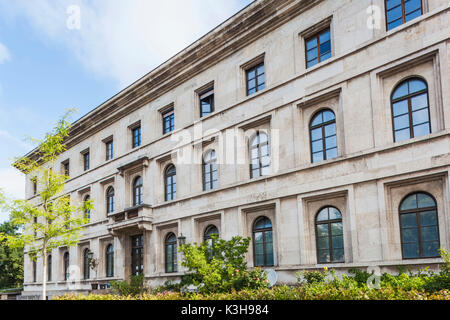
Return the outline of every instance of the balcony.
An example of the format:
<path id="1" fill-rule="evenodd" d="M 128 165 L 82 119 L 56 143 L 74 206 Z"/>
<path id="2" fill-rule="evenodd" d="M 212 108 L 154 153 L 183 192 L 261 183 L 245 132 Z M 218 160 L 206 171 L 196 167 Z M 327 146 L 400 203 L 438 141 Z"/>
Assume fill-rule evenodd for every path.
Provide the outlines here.
<path id="1" fill-rule="evenodd" d="M 107 225 L 108 231 L 113 235 L 120 233 L 126 233 L 130 231 L 143 230 L 150 231 L 152 230 L 153 216 L 153 210 L 151 206 L 147 204 L 142 204 L 140 205 L 131 207 L 119 212 L 109 214 L 108 217 L 109 221 Z"/>

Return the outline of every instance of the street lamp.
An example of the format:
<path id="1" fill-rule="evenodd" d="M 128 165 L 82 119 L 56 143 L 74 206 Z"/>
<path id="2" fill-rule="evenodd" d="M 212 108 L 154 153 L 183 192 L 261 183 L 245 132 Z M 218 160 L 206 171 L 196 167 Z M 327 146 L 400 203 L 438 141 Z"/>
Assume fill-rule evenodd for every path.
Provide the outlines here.
<path id="1" fill-rule="evenodd" d="M 178 238 L 178 239 L 180 246 L 184 245 L 186 242 L 186 237 L 181 233 L 179 237 Z"/>

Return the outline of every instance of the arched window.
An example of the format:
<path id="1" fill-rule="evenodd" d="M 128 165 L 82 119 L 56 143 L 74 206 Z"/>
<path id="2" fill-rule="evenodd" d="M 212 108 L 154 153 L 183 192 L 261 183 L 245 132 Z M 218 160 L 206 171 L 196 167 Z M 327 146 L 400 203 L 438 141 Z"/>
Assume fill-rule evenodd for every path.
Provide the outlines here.
<path id="1" fill-rule="evenodd" d="M 204 191 L 206 191 L 217 188 L 218 186 L 218 171 L 217 160 L 215 150 L 209 150 L 205 155 L 203 159 L 203 187 Z"/>
<path id="2" fill-rule="evenodd" d="M 165 200 L 167 201 L 174 200 L 176 197 L 176 170 L 175 166 L 171 164 L 166 168 L 165 173 Z"/>
<path id="3" fill-rule="evenodd" d="M 266 175 L 270 175 L 270 159 L 269 142 L 268 135 L 261 131 L 257 131 L 255 136 L 251 139 L 250 146 L 250 172 L 251 178 L 255 178 Z"/>
<path id="4" fill-rule="evenodd" d="M 114 246 L 111 244 L 110 243 L 107 247 L 106 252 L 106 277 L 113 277 L 114 275 Z"/>
<path id="5" fill-rule="evenodd" d="M 401 202 L 399 211 L 400 219 L 401 239 L 403 259 L 418 258 L 439 257 L 438 250 L 440 246 L 437 208 L 436 201 L 429 195 L 425 193 L 419 192 L 408 196 Z"/>
<path id="6" fill-rule="evenodd" d="M 133 204 L 134 206 L 139 205 L 143 203 L 143 184 L 142 179 L 139 175 L 137 178 L 135 178 L 133 185 Z"/>
<path id="7" fill-rule="evenodd" d="M 399 84 L 394 90 L 391 97 L 394 135 L 394 140 L 395 142 L 425 135 L 431 133 L 431 128 L 429 111 L 428 90 L 427 84 L 422 79 L 416 78 L 411 78 Z"/>
<path id="8" fill-rule="evenodd" d="M 176 237 L 174 233 L 170 233 L 166 236 L 165 243 L 165 269 L 166 273 L 170 273 L 178 271 L 177 270 L 177 241 Z"/>
<path id="9" fill-rule="evenodd" d="M 90 274 L 89 257 L 89 249 L 85 249 L 84 251 L 83 258 L 83 273 L 84 279 L 88 279 L 90 278 Z"/>
<path id="10" fill-rule="evenodd" d="M 253 227 L 253 236 L 254 258 L 254 266 L 274 266 L 273 243 L 273 239 L 272 224 L 270 219 L 264 216 L 262 216 L 255 220 Z"/>
<path id="11" fill-rule="evenodd" d="M 85 218 L 89 220 L 90 220 L 91 216 L 91 211 L 92 210 L 88 209 L 84 211 Z M 88 195 L 84 198 L 84 202 L 88 202 L 90 200 L 90 196 Z"/>
<path id="12" fill-rule="evenodd" d="M 336 128 L 336 121 L 335 114 L 330 110 L 324 110 L 317 113 L 313 118 L 310 124 L 311 147 L 312 157 L 312 162 L 319 162 L 325 160 L 336 158 L 338 155 L 337 141 Z"/>
<path id="13" fill-rule="evenodd" d="M 70 275 L 69 274 L 69 265 L 70 259 L 69 252 L 65 252 L 64 255 L 64 279 L 67 280 L 68 280 Z"/>
<path id="14" fill-rule="evenodd" d="M 48 255 L 47 258 L 47 280 L 50 281 L 52 280 L 52 255 Z"/>
<path id="15" fill-rule="evenodd" d="M 318 263 L 344 262 L 343 226 L 342 221 L 342 216 L 339 210 L 333 207 L 325 207 L 319 211 L 316 217 L 316 232 L 317 254 Z"/>
<path id="16" fill-rule="evenodd" d="M 218 236 L 219 234 L 219 232 L 216 226 L 212 225 L 210 225 L 206 227 L 203 237 L 203 241 L 206 242 L 207 242 L 208 246 L 209 257 L 211 260 L 214 255 L 213 240 L 210 236 L 214 234 Z"/>
<path id="17" fill-rule="evenodd" d="M 114 189 L 113 187 L 109 187 L 107 190 L 106 203 L 107 201 L 107 213 L 111 213 L 114 212 Z"/>

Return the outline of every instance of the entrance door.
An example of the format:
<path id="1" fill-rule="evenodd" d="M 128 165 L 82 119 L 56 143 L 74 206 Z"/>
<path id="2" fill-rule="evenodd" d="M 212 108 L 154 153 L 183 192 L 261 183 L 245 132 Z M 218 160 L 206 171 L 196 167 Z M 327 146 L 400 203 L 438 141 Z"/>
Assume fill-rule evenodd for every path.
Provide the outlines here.
<path id="1" fill-rule="evenodd" d="M 143 235 L 137 235 L 131 237 L 132 242 L 131 255 L 131 274 L 134 275 L 138 275 L 143 273 L 143 248 L 144 250 L 143 241 Z"/>

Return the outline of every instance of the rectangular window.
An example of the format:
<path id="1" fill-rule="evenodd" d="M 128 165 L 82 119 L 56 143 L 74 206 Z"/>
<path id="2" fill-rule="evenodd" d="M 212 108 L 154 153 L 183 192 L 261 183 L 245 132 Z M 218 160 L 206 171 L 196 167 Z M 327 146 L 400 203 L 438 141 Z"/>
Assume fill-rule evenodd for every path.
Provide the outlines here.
<path id="1" fill-rule="evenodd" d="M 66 176 L 70 176 L 70 164 L 68 160 L 64 162 L 63 165 L 63 171 Z"/>
<path id="2" fill-rule="evenodd" d="M 210 88 L 206 90 L 199 94 L 200 104 L 200 117 L 202 117 L 210 114 L 214 112 L 214 88 Z"/>
<path id="3" fill-rule="evenodd" d="M 114 155 L 113 142 L 113 140 L 111 140 L 105 143 L 106 149 L 106 161 L 113 159 Z"/>
<path id="4" fill-rule="evenodd" d="M 390 30 L 413 19 L 418 17 L 423 14 L 422 5 L 421 0 L 386 0 L 386 14 L 387 30 Z"/>
<path id="5" fill-rule="evenodd" d="M 135 148 L 140 146 L 141 144 L 141 128 L 140 126 L 133 129 L 132 130 L 132 147 Z"/>
<path id="6" fill-rule="evenodd" d="M 33 195 L 36 195 L 37 193 L 37 177 L 33 177 L 35 178 L 32 178 L 33 190 Z"/>
<path id="7" fill-rule="evenodd" d="M 246 70 L 247 90 L 247 95 L 250 95 L 261 90 L 265 88 L 265 69 L 264 62 L 263 62 L 259 64 Z"/>
<path id="8" fill-rule="evenodd" d="M 143 273 L 144 269 L 143 250 L 144 252 L 144 242 L 143 235 L 137 235 L 131 237 L 131 271 L 132 275 L 138 275 Z"/>
<path id="9" fill-rule="evenodd" d="M 90 154 L 89 152 L 85 152 L 83 155 L 84 171 L 85 171 L 89 170 L 90 166 Z"/>
<path id="10" fill-rule="evenodd" d="M 171 108 L 170 109 L 166 111 L 162 114 L 163 120 L 163 134 L 169 133 L 170 132 L 174 130 L 174 110 L 175 109 Z"/>
<path id="11" fill-rule="evenodd" d="M 306 64 L 307 68 L 311 67 L 321 62 L 331 58 L 331 45 L 330 28 L 328 28 L 310 37 L 305 40 L 306 46 L 305 44 L 306 54 Z"/>

